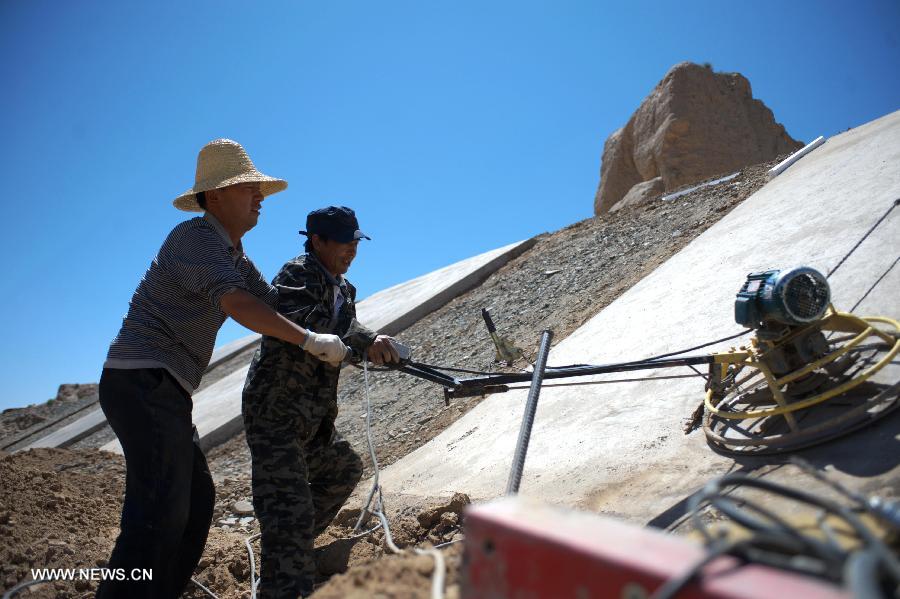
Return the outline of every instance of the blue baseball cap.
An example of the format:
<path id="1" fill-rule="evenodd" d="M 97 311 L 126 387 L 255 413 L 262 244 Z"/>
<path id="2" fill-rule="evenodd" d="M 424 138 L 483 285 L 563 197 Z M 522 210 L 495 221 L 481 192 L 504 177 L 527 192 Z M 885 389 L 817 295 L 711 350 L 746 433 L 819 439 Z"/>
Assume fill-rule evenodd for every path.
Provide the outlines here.
<path id="1" fill-rule="evenodd" d="M 342 206 L 329 206 L 312 211 L 308 214 L 306 222 L 306 230 L 299 231 L 300 234 L 308 236 L 314 234 L 343 243 L 361 239 L 372 239 L 361 231 L 354 211 L 350 208 Z"/>

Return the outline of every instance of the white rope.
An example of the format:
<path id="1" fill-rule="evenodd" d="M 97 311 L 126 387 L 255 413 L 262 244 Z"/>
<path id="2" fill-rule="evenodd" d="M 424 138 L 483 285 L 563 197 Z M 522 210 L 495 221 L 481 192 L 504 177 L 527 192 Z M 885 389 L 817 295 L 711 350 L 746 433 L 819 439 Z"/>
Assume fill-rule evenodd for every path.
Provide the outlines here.
<path id="1" fill-rule="evenodd" d="M 367 518 L 369 513 L 369 509 L 376 490 L 379 489 L 379 468 L 371 434 L 371 404 L 369 394 L 368 365 L 367 356 L 367 351 L 363 351 L 363 358 L 364 384 L 366 408 L 366 433 L 368 446 L 373 465 L 374 472 L 373 483 L 365 503 L 362 509 L 358 520 L 354 528 L 355 533 L 361 528 L 362 524 Z"/>
<path id="2" fill-rule="evenodd" d="M 245 538 L 245 545 L 248 551 L 250 564 L 251 597 L 251 599 L 256 599 L 256 593 L 259 583 L 259 579 L 256 578 L 255 567 L 255 561 L 253 549 L 251 544 L 253 540 L 260 537 L 262 533 L 258 533 L 249 537 Z"/>
<path id="3" fill-rule="evenodd" d="M 34 580 L 23 582 L 15 586 L 7 591 L 3 594 L 2 599 L 10 599 L 21 591 L 31 586 L 47 582 L 54 582 L 49 579 L 40 578 Z"/>
<path id="4" fill-rule="evenodd" d="M 382 528 L 382 524 L 380 522 L 370 529 L 360 533 L 347 537 L 341 538 L 344 540 L 354 540 L 368 535 L 376 531 L 381 528 Z"/>
<path id="5" fill-rule="evenodd" d="M 434 559 L 435 563 L 434 572 L 432 580 L 431 593 L 432 599 L 442 599 L 445 578 L 446 566 L 443 556 L 436 548 L 428 549 L 413 548 L 412 551 L 417 555 L 429 555 Z M 397 547 L 393 541 L 390 533 L 387 519 L 384 513 L 380 509 L 374 513 L 381 520 L 385 533 L 385 543 L 392 552 L 399 554 L 407 553 L 406 551 Z"/>
<path id="6" fill-rule="evenodd" d="M 371 403 L 369 393 L 369 388 L 367 360 L 367 352 L 363 354 L 363 365 L 365 388 L 366 412 L 366 432 L 369 450 L 374 470 L 373 484 L 354 530 L 358 530 L 369 514 L 375 515 L 380 521 L 380 527 L 384 529 L 384 538 L 386 546 L 394 553 L 403 555 L 406 551 L 397 547 L 393 540 L 386 515 L 384 513 L 383 499 L 379 482 L 379 469 L 371 433 Z M 429 555 L 433 558 L 435 563 L 432 580 L 431 593 L 431 599 L 443 599 L 443 592 L 446 574 L 446 565 L 442 554 L 436 549 L 427 549 L 413 548 L 412 552 L 418 555 Z M 370 510 L 376 491 L 378 495 L 375 510 Z"/>
<path id="7" fill-rule="evenodd" d="M 191 582 L 192 582 L 201 589 L 207 594 L 214 599 L 219 599 L 214 593 L 201 583 L 197 580 L 195 578 L 191 578 Z"/>

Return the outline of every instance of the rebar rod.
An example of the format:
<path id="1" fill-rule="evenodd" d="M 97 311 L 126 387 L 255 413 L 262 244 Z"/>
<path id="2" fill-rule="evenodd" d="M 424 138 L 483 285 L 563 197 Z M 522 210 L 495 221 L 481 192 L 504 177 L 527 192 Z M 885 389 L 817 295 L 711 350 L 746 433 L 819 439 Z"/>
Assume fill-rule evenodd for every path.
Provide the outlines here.
<path id="1" fill-rule="evenodd" d="M 545 330 L 542 335 L 525 409 L 507 487 L 507 494 L 514 494 L 518 492 L 537 406 L 553 333 L 549 330 Z"/>

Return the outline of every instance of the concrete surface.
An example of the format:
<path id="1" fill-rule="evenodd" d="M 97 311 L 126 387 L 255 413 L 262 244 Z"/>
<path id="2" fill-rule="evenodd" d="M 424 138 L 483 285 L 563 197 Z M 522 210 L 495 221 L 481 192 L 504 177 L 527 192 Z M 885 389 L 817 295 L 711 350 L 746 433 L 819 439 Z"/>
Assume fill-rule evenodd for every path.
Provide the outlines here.
<path id="1" fill-rule="evenodd" d="M 444 305 L 452 299 L 479 285 L 502 266 L 534 245 L 537 239 L 533 238 L 505 246 L 450 265 L 417 278 L 394 286 L 369 296 L 357 304 L 357 316 L 359 321 L 368 327 L 384 334 L 393 335 L 410 326 L 424 316 Z"/>
<path id="2" fill-rule="evenodd" d="M 741 331 L 733 318 L 734 297 L 749 271 L 808 264 L 825 272 L 834 267 L 900 194 L 900 111 L 832 138 L 768 184 L 554 348 L 548 364 L 599 363 L 637 359 L 691 346 Z M 740 462 L 712 452 L 700 430 L 685 437 L 681 427 L 704 396 L 702 379 L 683 379 L 581 387 L 545 388 L 541 393 L 520 493 L 555 503 L 577 506 L 663 527 L 671 525 L 683 510 L 684 499 L 710 478 L 732 470 L 760 471 L 775 465 L 769 476 L 797 479 L 778 459 L 742 458 Z M 463 491 L 476 500 L 500 496 L 505 489 L 526 398 L 525 390 L 490 396 L 426 445 L 381 472 L 384 492 L 432 497 Z M 900 496 L 900 409 L 877 424 L 838 441 L 800 453 L 853 488 Z M 900 254 L 900 211 L 899 207 L 831 278 L 834 304 L 847 311 Z M 894 268 L 856 311 L 860 315 L 900 316 L 900 268 Z M 629 372 L 638 377 L 686 373 L 682 370 Z M 896 361 L 881 378 L 895 382 L 900 378 Z"/>
<path id="3" fill-rule="evenodd" d="M 206 370 L 208 372 L 219 364 L 236 355 L 251 345 L 257 342 L 260 338 L 259 334 L 254 333 L 252 334 L 224 344 L 215 348 L 211 356 L 210 362 Z"/>
<path id="4" fill-rule="evenodd" d="M 15 451 L 21 451 L 43 447 L 67 447 L 92 434 L 106 426 L 105 416 L 98 403 L 91 407 L 80 417 L 50 433 L 37 438 Z M 222 345 L 214 350 L 210 363 L 207 368 L 205 376 L 209 376 L 212 371 L 248 347 L 258 342 L 260 336 L 255 334 Z"/>
<path id="5" fill-rule="evenodd" d="M 241 411 L 241 394 L 249 367 L 248 363 L 204 390 L 195 396 L 192 416 L 200 437 L 200 446 L 205 451 L 229 439 L 242 430 L 243 426 Z M 101 449 L 121 452 L 117 439 Z"/>
<path id="6" fill-rule="evenodd" d="M 98 404 L 83 416 L 64 426 L 40 438 L 16 451 L 22 451 L 35 448 L 46 447 L 66 447 L 86 437 L 102 427 L 106 424 L 105 416 Z"/>
<path id="7" fill-rule="evenodd" d="M 439 308 L 458 295 L 478 285 L 499 268 L 535 244 L 535 238 L 511 244 L 450 265 L 369 296 L 357 304 L 357 318 L 365 325 L 384 334 L 396 334 L 427 314 Z M 207 449 L 227 440 L 242 429 L 241 408 L 241 394 L 249 363 L 194 395 L 193 420 L 200 435 L 201 447 Z M 228 344 L 219 353 L 221 361 L 259 340 L 259 335 L 252 335 Z M 101 447 L 106 451 L 122 452 L 117 439 Z"/>

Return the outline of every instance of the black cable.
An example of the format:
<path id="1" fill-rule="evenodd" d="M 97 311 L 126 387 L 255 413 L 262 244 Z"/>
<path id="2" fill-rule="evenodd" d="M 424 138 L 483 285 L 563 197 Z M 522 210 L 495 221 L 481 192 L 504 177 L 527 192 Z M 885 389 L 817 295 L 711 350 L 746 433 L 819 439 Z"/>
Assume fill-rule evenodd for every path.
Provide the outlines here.
<path id="1" fill-rule="evenodd" d="M 746 562 L 755 562 L 825 578 L 849 587 L 854 597 L 881 598 L 880 584 L 889 581 L 894 589 L 900 580 L 900 559 L 863 524 L 850 508 L 830 500 L 772 482 L 739 474 L 731 474 L 712 481 L 689 499 L 689 510 L 696 529 L 704 537 L 710 553 L 683 574 L 662 585 L 653 595 L 654 599 L 669 599 L 686 586 L 709 561 L 728 553 Z M 731 487 L 749 487 L 813 506 L 844 521 L 862 542 L 862 548 L 847 552 L 834 544 L 804 533 L 755 501 L 730 497 L 726 492 Z M 720 537 L 714 537 L 700 516 L 701 508 L 707 504 L 752 533 L 751 537 L 729 545 Z M 846 495 L 860 508 L 865 506 L 865 497 Z"/>
<path id="2" fill-rule="evenodd" d="M 434 365 L 420 362 L 418 363 L 429 368 L 451 372 L 456 372 L 479 375 L 486 375 L 484 376 L 502 374 L 502 371 L 482 371 L 472 370 L 455 367 L 451 367 L 439 365 Z"/>
<path id="3" fill-rule="evenodd" d="M 699 575 L 702 568 L 723 555 L 730 555 L 740 560 L 742 565 L 748 563 L 762 563 L 776 568 L 792 570 L 809 575 L 821 575 L 825 573 L 821 568 L 817 569 L 810 564 L 795 561 L 762 549 L 757 545 L 763 543 L 773 547 L 779 545 L 781 539 L 761 533 L 750 539 L 744 539 L 727 543 L 721 540 L 717 541 L 713 546 L 709 548 L 707 554 L 690 567 L 687 571 L 667 581 L 650 595 L 649 599 L 671 599 L 684 589 L 691 581 Z"/>
<path id="4" fill-rule="evenodd" d="M 812 554 L 825 563 L 841 563 L 841 553 L 829 544 L 818 539 L 797 533 L 796 529 L 772 512 L 752 501 L 740 500 L 744 507 L 738 506 L 738 501 L 727 497 L 718 496 L 711 499 L 710 503 L 716 509 L 742 526 L 756 533 L 772 534 L 771 541 L 777 544 L 778 551 L 793 554 Z M 744 513 L 749 510 L 757 513 L 774 522 L 775 527 L 767 526 L 764 522 Z"/>
<path id="5" fill-rule="evenodd" d="M 737 338 L 753 331 L 753 329 L 747 329 L 736 334 L 681 350 L 666 353 L 639 360 L 623 363 L 623 365 L 638 364 L 655 361 L 664 358 L 682 354 Z M 481 375 L 495 375 L 499 372 L 492 372 L 476 371 L 423 363 L 419 362 L 424 366 L 438 370 L 445 370 L 453 372 L 460 372 Z M 548 366 L 547 370 L 587 367 L 596 366 L 591 364 L 573 364 L 575 365 L 555 366 Z"/>
<path id="6" fill-rule="evenodd" d="M 666 353 L 639 360 L 624 363 L 625 365 L 632 364 L 640 364 L 686 353 L 740 337 L 754 330 L 749 328 L 736 334 L 725 337 L 702 344 L 676 351 Z M 502 374 L 502 371 L 480 371 L 442 365 L 438 365 L 421 362 L 414 363 L 435 370 L 441 370 L 449 372 L 457 372 L 482 376 L 486 376 Z M 546 370 L 562 369 L 595 366 L 591 364 L 573 364 L 575 365 L 557 366 L 548 366 Z M 388 371 L 394 368 L 369 368 L 370 372 L 375 371 Z M 358 368 L 360 368 L 359 364 L 350 363 Z M 701 376 L 706 377 L 701 373 L 697 373 Z"/>
<path id="7" fill-rule="evenodd" d="M 891 212 L 900 202 L 900 198 L 895 199 L 890 207 L 878 220 L 862 237 L 839 262 L 836 266 L 827 273 L 826 278 L 830 278 L 843 264 L 849 257 L 865 240 L 887 217 Z"/>
<path id="8" fill-rule="evenodd" d="M 876 554 L 870 550 L 856 551 L 848 557 L 843 570 L 843 576 L 852 592 L 853 599 L 883 599 L 884 595 L 879 587 L 878 581 L 879 577 L 878 567 L 880 562 Z"/>
<path id="9" fill-rule="evenodd" d="M 824 499 L 808 493 L 761 479 L 751 477 L 741 474 L 729 474 L 713 482 L 714 486 L 707 485 L 703 493 L 715 494 L 720 492 L 719 488 L 742 485 L 756 488 L 791 499 L 798 502 L 818 507 L 843 518 L 862 539 L 875 543 L 880 542 L 866 526 L 847 508 L 830 500 Z M 890 561 L 894 562 L 897 572 L 898 578 L 900 578 L 900 563 L 897 558 L 892 556 Z"/>
<path id="10" fill-rule="evenodd" d="M 590 381 L 569 383 L 549 384 L 542 384 L 542 388 L 553 387 L 584 386 L 617 383 L 636 382 L 641 382 L 657 380 L 666 380 L 675 379 L 694 378 L 698 376 L 704 376 L 701 374 L 693 374 L 689 375 L 677 375 L 657 377 L 618 379 L 598 381 Z M 509 386 L 508 390 L 529 389 L 529 386 Z"/>
<path id="11" fill-rule="evenodd" d="M 710 549 L 705 556 L 690 567 L 687 571 L 680 575 L 667 581 L 650 595 L 648 599 L 671 599 L 693 580 L 700 572 L 701 569 L 716 559 L 724 555 L 733 553 L 742 542 L 722 544 L 719 547 Z"/>
<path id="12" fill-rule="evenodd" d="M 894 267 L 900 260 L 900 255 L 894 261 L 865 293 L 854 305 L 850 310 L 851 313 L 859 306 L 874 289 L 887 275 Z"/>
<path id="13" fill-rule="evenodd" d="M 641 364 L 658 360 L 664 358 L 678 355 L 706 347 L 737 338 L 752 332 L 754 330 L 749 328 L 736 334 L 681 350 L 666 353 L 635 361 L 622 363 L 625 365 L 634 364 Z M 585 364 L 575 364 L 577 365 L 558 366 L 548 367 L 548 370 L 566 368 L 589 367 L 595 365 Z"/>
<path id="14" fill-rule="evenodd" d="M 739 333 L 696 346 L 681 350 L 658 355 L 644 360 L 645 361 L 653 361 L 664 358 L 685 353 L 713 345 L 740 337 L 754 331 L 749 328 Z"/>
<path id="15" fill-rule="evenodd" d="M 407 363 L 421 366 L 435 370 L 439 370 L 451 372 L 459 372 L 463 373 L 487 376 L 491 375 L 502 374 L 502 371 L 480 371 L 440 365 L 435 365 L 422 362 L 411 362 Z M 369 372 L 387 372 L 396 370 L 396 367 L 368 367 Z M 362 370 L 362 366 L 356 363 L 350 363 L 350 365 Z M 406 362 L 398 365 L 399 366 L 406 364 Z"/>

